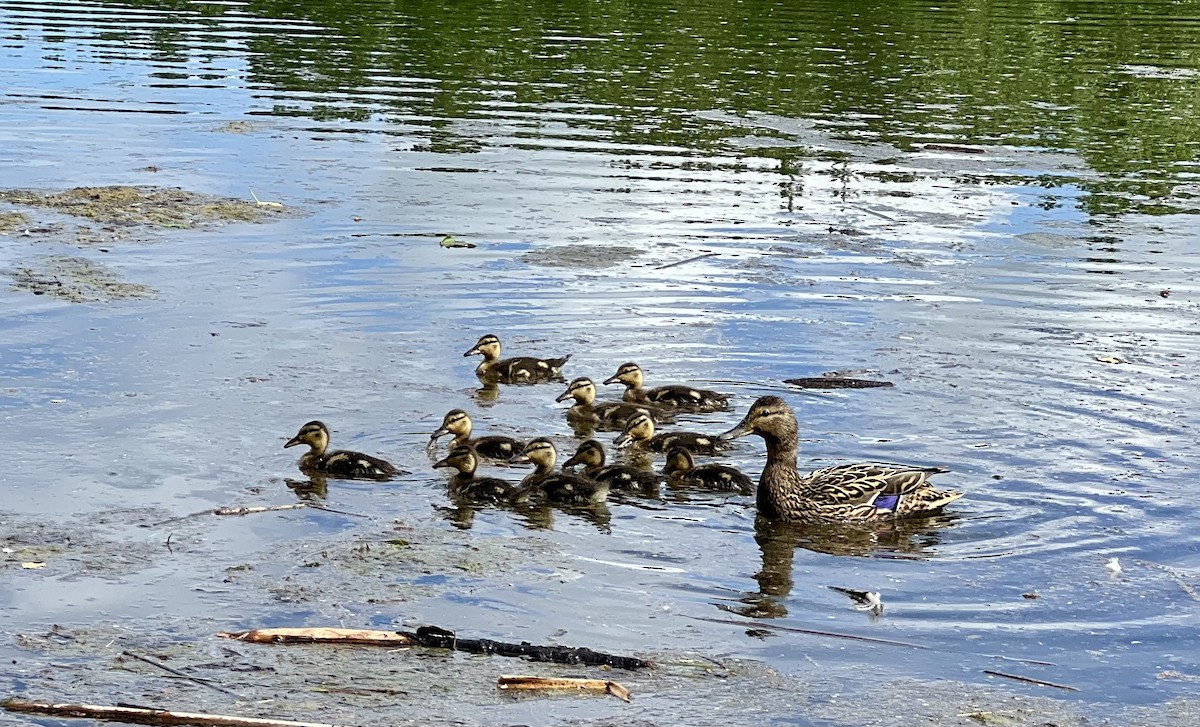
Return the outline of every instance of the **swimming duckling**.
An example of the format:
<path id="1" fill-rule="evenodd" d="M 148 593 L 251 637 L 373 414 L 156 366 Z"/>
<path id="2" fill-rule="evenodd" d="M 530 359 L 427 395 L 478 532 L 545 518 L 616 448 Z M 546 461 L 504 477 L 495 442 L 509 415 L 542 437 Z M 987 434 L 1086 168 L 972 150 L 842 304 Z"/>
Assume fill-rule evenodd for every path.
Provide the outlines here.
<path id="1" fill-rule="evenodd" d="M 536 467 L 535 471 L 522 480 L 519 492 L 531 493 L 538 489 L 544 492 L 548 500 L 562 504 L 584 506 L 597 504 L 606 500 L 609 493 L 609 484 L 554 470 L 557 454 L 553 444 L 548 438 L 538 438 L 529 442 L 521 453 L 511 460 L 515 464 L 532 462 Z"/>
<path id="2" fill-rule="evenodd" d="M 666 476 L 670 484 L 708 490 L 727 491 L 736 491 L 746 495 L 754 491 L 753 481 L 738 469 L 724 464 L 708 464 L 697 466 L 690 451 L 684 447 L 674 446 L 668 450 L 662 474 Z"/>
<path id="3" fill-rule="evenodd" d="M 652 404 L 643 404 L 624 401 L 595 403 L 596 391 L 593 381 L 589 377 L 579 377 L 569 383 L 566 390 L 555 399 L 558 403 L 574 398 L 575 404 L 567 410 L 568 418 L 596 423 L 599 428 L 622 429 L 627 422 L 628 418 L 639 412 L 648 412 L 658 421 L 668 421 L 671 415 L 665 410 Z"/>
<path id="4" fill-rule="evenodd" d="M 729 396 L 714 391 L 682 385 L 666 385 L 646 390 L 642 388 L 644 380 L 643 372 L 635 362 L 626 362 L 620 366 L 615 374 L 603 382 L 604 384 L 623 383 L 626 388 L 622 399 L 629 402 L 654 404 L 663 407 L 699 412 L 709 412 L 727 409 Z"/>
<path id="5" fill-rule="evenodd" d="M 522 441 L 503 435 L 490 435 L 471 439 L 473 424 L 469 414 L 461 409 L 454 409 L 446 414 L 440 427 L 432 433 L 429 446 L 433 448 L 437 439 L 449 433 L 454 435 L 451 448 L 466 444 L 472 446 L 477 454 L 486 458 L 506 462 L 523 449 L 524 445 Z"/>
<path id="6" fill-rule="evenodd" d="M 713 455 L 726 447 L 716 437 L 692 432 L 668 432 L 655 434 L 655 422 L 649 414 L 639 413 L 629 419 L 623 432 L 613 442 L 619 449 L 631 445 L 635 448 L 644 449 L 654 452 L 663 452 L 674 446 L 682 446 L 697 454 L 706 455 Z"/>
<path id="7" fill-rule="evenodd" d="M 570 353 L 560 358 L 544 359 L 533 357 L 518 357 L 500 360 L 501 343 L 498 337 L 492 334 L 488 334 L 481 337 L 472 348 L 462 356 L 482 355 L 484 359 L 475 369 L 476 375 L 481 378 L 511 384 L 530 383 L 561 378 L 561 369 L 570 357 Z"/>
<path id="8" fill-rule="evenodd" d="M 947 471 L 942 468 L 885 464 L 853 464 L 834 466 L 802 474 L 797 471 L 798 425 L 793 410 L 778 396 L 764 396 L 755 401 L 746 415 L 735 427 L 719 436 L 724 441 L 754 433 L 763 438 L 767 447 L 767 462 L 759 481 L 757 499 L 759 515 L 778 520 L 798 522 L 827 521 L 871 521 L 930 514 L 962 496 L 961 492 L 935 489 L 928 480 L 931 475 Z"/>
<path id="9" fill-rule="evenodd" d="M 591 439 L 580 444 L 573 456 L 563 463 L 564 469 L 577 465 L 583 465 L 582 475 L 592 480 L 607 483 L 610 490 L 631 491 L 654 487 L 658 482 L 658 477 L 651 471 L 620 464 L 606 465 L 606 456 L 602 444 L 596 440 Z"/>
<path id="10" fill-rule="evenodd" d="M 453 468 L 458 471 L 449 481 L 449 491 L 452 496 L 478 501 L 491 502 L 503 502 L 511 499 L 515 489 L 511 483 L 495 477 L 477 477 L 475 473 L 478 463 L 478 458 L 473 448 L 468 445 L 458 445 L 451 450 L 448 456 L 434 464 L 433 468 Z"/>
<path id="11" fill-rule="evenodd" d="M 284 449 L 306 443 L 311 449 L 299 459 L 299 467 L 303 472 L 322 473 L 333 477 L 374 479 L 383 480 L 399 474 L 406 474 L 385 460 L 358 452 L 341 450 L 327 452 L 329 441 L 329 431 L 326 425 L 320 421 L 315 420 L 304 424 L 296 435 L 285 444 Z"/>

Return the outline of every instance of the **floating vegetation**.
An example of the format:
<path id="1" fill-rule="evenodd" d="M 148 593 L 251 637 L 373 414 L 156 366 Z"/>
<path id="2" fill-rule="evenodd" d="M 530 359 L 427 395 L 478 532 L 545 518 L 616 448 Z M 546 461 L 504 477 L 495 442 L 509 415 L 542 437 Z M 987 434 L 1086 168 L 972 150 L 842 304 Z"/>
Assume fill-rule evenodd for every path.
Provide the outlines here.
<path id="1" fill-rule="evenodd" d="M 281 205 L 265 205 L 239 199 L 198 193 L 174 188 L 120 186 L 79 187 L 57 192 L 44 192 L 33 190 L 0 190 L 0 200 L 14 204 L 48 209 L 110 225 L 142 225 L 164 228 L 191 228 L 225 222 L 258 222 L 281 215 L 286 209 Z"/>
<path id="2" fill-rule="evenodd" d="M 158 293 L 148 286 L 124 281 L 117 273 L 104 266 L 82 257 L 63 255 L 53 255 L 35 258 L 4 272 L 12 281 L 11 289 L 28 291 L 36 295 L 45 295 L 61 300 L 74 303 L 89 303 L 154 297 Z"/>

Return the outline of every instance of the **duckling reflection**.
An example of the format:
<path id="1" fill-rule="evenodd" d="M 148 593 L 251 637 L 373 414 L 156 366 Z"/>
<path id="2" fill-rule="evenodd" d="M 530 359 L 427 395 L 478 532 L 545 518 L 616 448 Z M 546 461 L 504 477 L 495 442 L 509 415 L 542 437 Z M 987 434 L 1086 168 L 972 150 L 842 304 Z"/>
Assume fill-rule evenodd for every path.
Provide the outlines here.
<path id="1" fill-rule="evenodd" d="M 570 354 L 556 358 L 544 359 L 533 357 L 518 357 L 500 360 L 501 345 L 500 339 L 491 333 L 481 337 L 474 346 L 463 354 L 464 357 L 482 355 L 484 359 L 476 368 L 475 373 L 482 380 L 511 384 L 525 384 L 562 379 L 561 369 L 570 358 Z"/>
<path id="2" fill-rule="evenodd" d="M 626 388 L 622 399 L 628 402 L 651 404 L 666 408 L 698 412 L 712 412 L 727 409 L 729 396 L 714 391 L 682 385 L 666 385 L 643 390 L 644 376 L 638 364 L 630 361 L 621 365 L 613 376 L 605 380 L 604 384 L 622 383 Z"/>
<path id="3" fill-rule="evenodd" d="M 317 502 L 325 500 L 328 495 L 328 478 L 319 472 L 313 472 L 308 479 L 303 480 L 290 478 L 285 478 L 284 483 L 296 496 L 300 500 L 306 502 Z"/>
<path id="4" fill-rule="evenodd" d="M 794 523 L 758 516 L 755 525 L 755 539 L 761 551 L 761 569 L 754 575 L 760 590 L 741 597 L 739 606 L 721 606 L 726 610 L 754 618 L 777 618 L 788 615 L 785 603 L 793 588 L 793 561 L 797 548 L 830 555 L 906 559 L 920 559 L 940 542 L 940 533 L 955 524 L 959 517 L 948 512 L 928 517 L 882 521 L 867 523 L 844 523 L 828 522 Z"/>

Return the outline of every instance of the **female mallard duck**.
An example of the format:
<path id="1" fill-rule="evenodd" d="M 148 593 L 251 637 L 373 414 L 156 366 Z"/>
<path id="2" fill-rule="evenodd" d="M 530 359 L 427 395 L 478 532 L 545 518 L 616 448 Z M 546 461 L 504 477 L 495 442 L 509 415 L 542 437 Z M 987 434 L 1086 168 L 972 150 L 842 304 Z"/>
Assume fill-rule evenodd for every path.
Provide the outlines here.
<path id="1" fill-rule="evenodd" d="M 454 435 L 451 448 L 466 444 L 472 446 L 477 454 L 486 458 L 506 462 L 523 449 L 524 443 L 519 440 L 502 435 L 492 435 L 471 439 L 473 424 L 469 414 L 461 409 L 454 409 L 446 414 L 440 427 L 432 433 L 429 446 L 433 448 L 437 439 L 449 433 Z"/>
<path id="2" fill-rule="evenodd" d="M 573 456 L 563 463 L 564 469 L 577 465 L 583 465 L 582 475 L 589 479 L 607 484 L 611 490 L 626 491 L 640 490 L 654 487 L 658 482 L 658 477 L 651 471 L 620 464 L 606 465 L 606 456 L 602 444 L 596 440 L 591 439 L 580 444 Z"/>
<path id="3" fill-rule="evenodd" d="M 697 466 L 690 451 L 686 447 L 674 446 L 668 450 L 662 474 L 666 476 L 670 484 L 700 489 L 722 491 L 736 491 L 746 495 L 754 491 L 753 483 L 749 477 L 736 468 L 721 464 L 708 464 Z"/>
<path id="4" fill-rule="evenodd" d="M 598 504 L 606 500 L 609 492 L 609 484 L 567 473 L 554 471 L 557 454 L 553 444 L 548 438 L 538 438 L 529 442 L 521 453 L 511 460 L 515 464 L 532 462 L 536 467 L 535 471 L 522 480 L 519 492 L 531 492 L 536 489 L 544 492 L 548 500 L 563 504 L 583 506 Z"/>
<path id="5" fill-rule="evenodd" d="M 596 387 L 589 377 L 579 377 L 569 383 L 566 390 L 555 399 L 559 403 L 574 398 L 575 404 L 567 410 L 568 418 L 580 421 L 588 421 L 596 424 L 601 428 L 622 429 L 630 417 L 639 412 L 649 412 L 658 422 L 669 420 L 670 416 L 666 410 L 650 404 L 641 404 L 624 401 L 596 403 Z"/>
<path id="6" fill-rule="evenodd" d="M 323 422 L 314 420 L 304 424 L 296 435 L 285 444 L 284 449 L 306 443 L 311 449 L 299 459 L 299 468 L 306 473 L 321 473 L 329 476 L 349 478 L 387 479 L 403 472 L 385 460 L 358 452 L 341 450 L 327 451 L 329 443 L 329 430 Z"/>
<path id="7" fill-rule="evenodd" d="M 655 434 L 655 421 L 649 414 L 642 412 L 629 419 L 622 433 L 615 438 L 614 443 L 619 449 L 630 445 L 634 447 L 660 453 L 674 446 L 683 446 L 697 454 L 712 455 L 727 447 L 712 436 L 691 432 L 668 432 Z"/>
<path id="8" fill-rule="evenodd" d="M 935 489 L 927 480 L 931 475 L 946 471 L 942 468 L 879 464 L 854 464 L 834 466 L 803 474 L 797 472 L 798 423 L 792 410 L 780 397 L 764 396 L 755 402 L 740 423 L 720 436 L 723 441 L 755 433 L 766 441 L 767 462 L 760 479 L 757 494 L 758 513 L 769 518 L 786 521 L 872 521 L 906 516 L 930 514 L 962 496 L 961 492 Z"/>
<path id="9" fill-rule="evenodd" d="M 485 358 L 475 369 L 476 375 L 482 379 L 512 384 L 530 383 L 561 378 L 561 369 L 570 357 L 570 353 L 560 358 L 544 359 L 533 357 L 519 357 L 500 360 L 501 343 L 498 337 L 490 333 L 481 337 L 473 347 L 462 355 L 466 357 L 480 354 Z"/>
<path id="10" fill-rule="evenodd" d="M 458 471 L 449 481 L 450 495 L 476 501 L 493 502 L 503 502 L 511 499 L 515 491 L 513 484 L 501 479 L 492 477 L 476 477 L 478 458 L 473 448 L 469 445 L 458 445 L 451 450 L 447 457 L 435 463 L 433 468 L 453 468 Z"/>
<path id="11" fill-rule="evenodd" d="M 623 398 L 626 402 L 647 403 L 667 408 L 680 409 L 697 412 L 707 412 L 723 410 L 728 406 L 728 396 L 714 391 L 690 387 L 683 385 L 667 385 L 643 390 L 644 377 L 641 368 L 634 362 L 628 362 L 621 365 L 613 376 L 605 380 L 603 384 L 622 383 L 626 388 Z"/>

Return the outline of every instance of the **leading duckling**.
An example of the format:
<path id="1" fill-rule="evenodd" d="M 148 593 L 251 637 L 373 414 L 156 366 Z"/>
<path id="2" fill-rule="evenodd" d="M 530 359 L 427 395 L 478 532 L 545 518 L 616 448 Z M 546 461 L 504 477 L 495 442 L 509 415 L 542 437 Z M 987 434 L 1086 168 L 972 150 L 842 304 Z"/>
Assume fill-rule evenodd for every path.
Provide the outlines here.
<path id="1" fill-rule="evenodd" d="M 614 444 L 619 448 L 631 446 L 635 449 L 642 449 L 662 453 L 674 446 L 682 446 L 697 454 L 704 455 L 713 455 L 728 446 L 715 437 L 693 432 L 668 432 L 655 434 L 655 423 L 653 417 L 643 412 L 630 418 L 621 434 L 616 437 Z"/>
<path id="2" fill-rule="evenodd" d="M 453 468 L 458 471 L 449 480 L 449 491 L 452 496 L 480 502 L 506 502 L 512 499 L 515 489 L 511 483 L 495 477 L 476 477 L 478 457 L 471 445 L 458 445 L 453 448 L 445 458 L 433 464 L 434 468 Z"/>
<path id="3" fill-rule="evenodd" d="M 557 379 L 561 380 L 561 370 L 572 354 L 557 358 L 545 359 L 533 357 L 518 357 L 500 360 L 501 345 L 500 339 L 492 334 L 486 334 L 480 338 L 474 346 L 463 354 L 464 357 L 481 355 L 485 358 L 475 369 L 476 374 L 480 379 L 510 384 L 532 383 Z"/>
<path id="4" fill-rule="evenodd" d="M 313 420 L 303 425 L 295 436 L 285 443 L 284 449 L 307 443 L 310 449 L 299 459 L 299 468 L 306 473 L 318 473 L 334 477 L 383 480 L 401 474 L 407 474 L 385 460 L 359 452 L 342 450 L 327 451 L 330 435 L 327 426 L 321 421 Z"/>
<path id="5" fill-rule="evenodd" d="M 547 438 L 536 438 L 528 443 L 522 452 L 511 460 L 514 464 L 533 463 L 536 470 L 521 481 L 519 493 L 531 493 L 537 490 L 543 491 L 549 501 L 567 505 L 586 506 L 599 504 L 606 500 L 610 489 L 608 484 L 569 473 L 554 471 L 557 454 L 553 443 Z"/>
<path id="6" fill-rule="evenodd" d="M 767 462 L 760 478 L 757 493 L 758 514 L 771 519 L 796 522 L 830 521 L 865 522 L 931 514 L 962 496 L 962 492 L 935 489 L 927 478 L 945 470 L 941 468 L 882 464 L 851 464 L 834 466 L 802 474 L 797 470 L 798 424 L 792 409 L 778 396 L 764 396 L 755 401 L 743 419 L 730 430 L 720 435 L 720 440 L 729 440 L 750 434 L 762 436 L 767 446 Z"/>
<path id="7" fill-rule="evenodd" d="M 579 445 L 575 453 L 563 465 L 564 469 L 583 464 L 582 476 L 595 481 L 607 483 L 611 491 L 638 491 L 655 487 L 658 483 L 658 477 L 651 471 L 622 464 L 606 465 L 606 455 L 602 445 L 598 440 L 590 439 Z"/>
<path id="8" fill-rule="evenodd" d="M 450 448 L 469 444 L 478 455 L 494 460 L 507 462 L 515 455 L 521 452 L 525 442 L 503 435 L 490 435 L 471 439 L 473 423 L 468 413 L 461 409 L 454 409 L 446 414 L 440 427 L 431 434 L 429 447 L 431 451 L 436 444 L 436 440 L 447 433 L 455 435 Z"/>
<path id="9" fill-rule="evenodd" d="M 671 485 L 716 491 L 737 492 L 748 495 L 754 491 L 753 482 L 747 475 L 732 466 L 714 463 L 697 466 L 691 453 L 686 447 L 674 446 L 667 451 L 666 458 L 662 473 Z"/>
<path id="10" fill-rule="evenodd" d="M 596 388 L 593 381 L 587 377 L 580 377 L 571 381 L 564 392 L 557 397 L 556 401 L 560 403 L 573 398 L 575 402 L 567 411 L 568 419 L 592 423 L 601 429 L 623 429 L 630 417 L 640 412 L 650 413 L 658 422 L 670 420 L 670 414 L 662 408 L 649 404 L 643 404 L 625 401 L 596 403 Z"/>
<path id="11" fill-rule="evenodd" d="M 604 381 L 605 385 L 622 382 L 626 388 L 622 399 L 629 402 L 651 404 L 667 408 L 680 409 L 696 412 L 712 412 L 727 409 L 729 396 L 714 391 L 682 385 L 666 385 L 643 390 L 644 375 L 637 363 L 627 362 L 620 366 L 615 374 Z"/>

